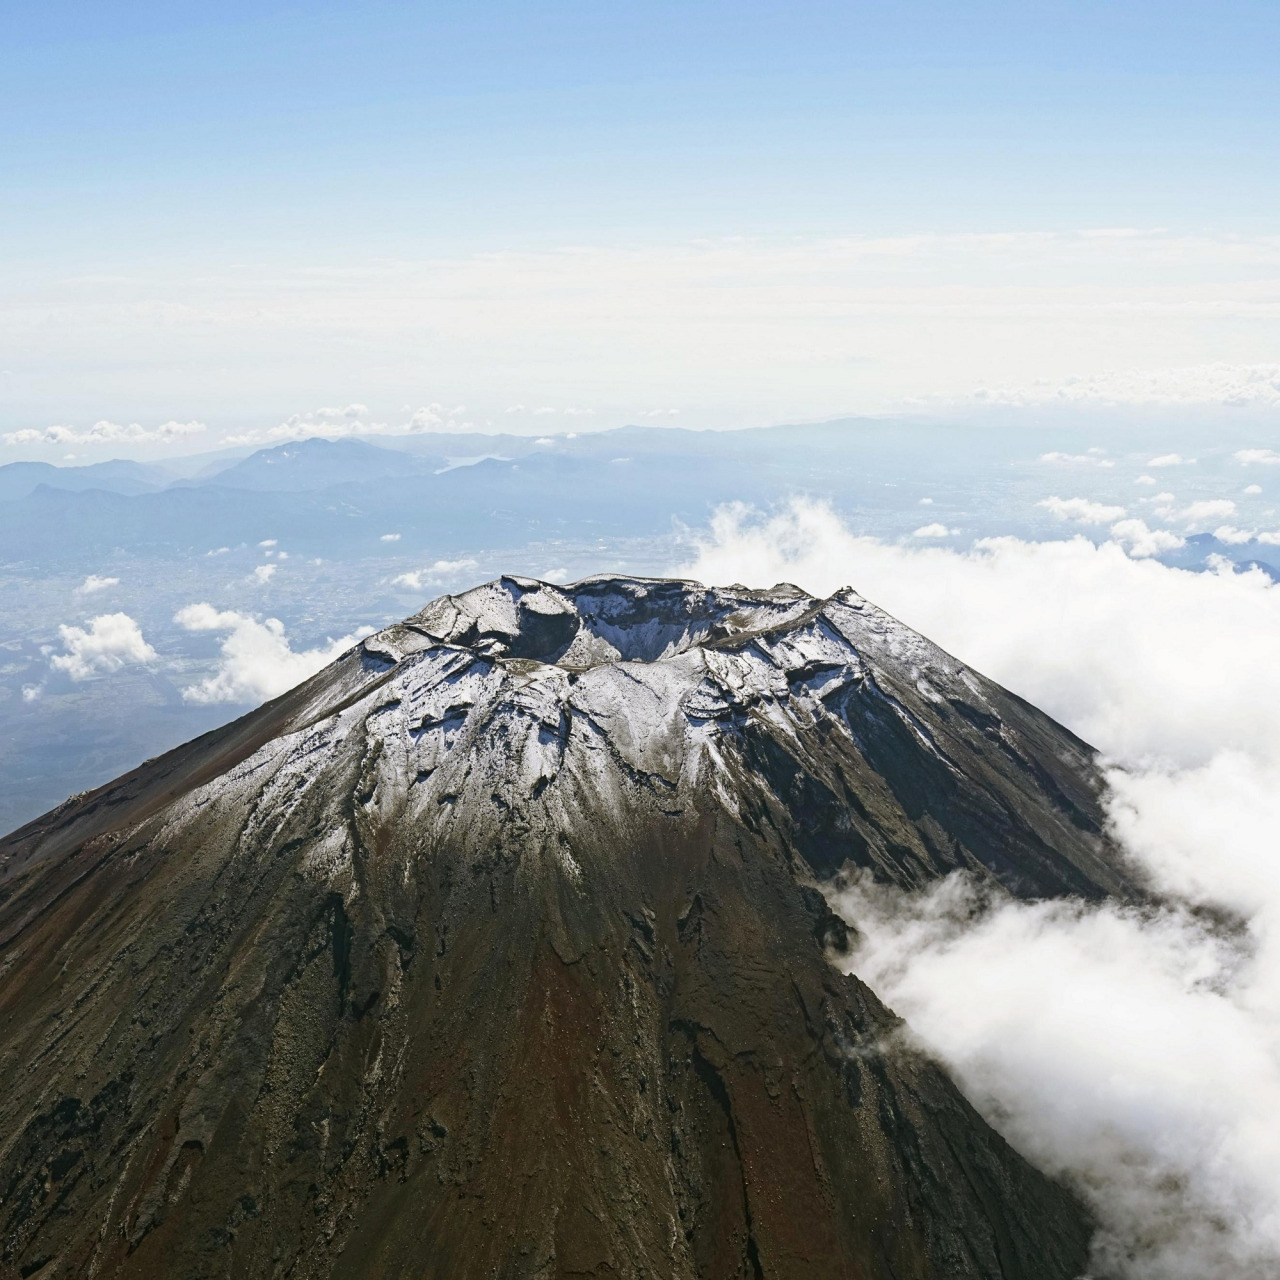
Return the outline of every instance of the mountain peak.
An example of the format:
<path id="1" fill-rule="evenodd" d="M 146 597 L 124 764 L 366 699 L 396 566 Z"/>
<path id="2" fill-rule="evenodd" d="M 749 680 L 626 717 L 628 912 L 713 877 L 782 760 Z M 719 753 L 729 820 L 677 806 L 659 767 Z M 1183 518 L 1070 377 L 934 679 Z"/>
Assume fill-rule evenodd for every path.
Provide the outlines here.
<path id="1" fill-rule="evenodd" d="M 856 869 L 907 886 L 963 869 L 1021 895 L 1127 892 L 1125 873 L 1104 833 L 1100 778 L 1087 745 L 849 590 L 821 599 L 785 583 L 767 591 L 606 576 L 565 586 L 507 576 L 429 606 L 358 645 L 315 678 L 252 714 L 50 814 L 0 843 L 0 1014 L 4 1019 L 1 1181 L 7 1192 L 0 1260 L 17 1274 L 57 1258 L 56 1275 L 533 1276 L 572 1275 L 1070 1278 L 1085 1267 L 1090 1225 L 1072 1195 L 1031 1168 L 990 1129 L 866 987 L 827 961 L 844 932 L 815 886 Z"/>
<path id="2" fill-rule="evenodd" d="M 823 599 L 784 583 L 767 590 L 708 588 L 690 581 L 601 576 L 564 586 L 508 575 L 458 595 L 441 597 L 410 618 L 362 642 L 366 662 L 396 668 L 394 683 L 410 695 L 388 716 L 471 715 L 493 692 L 535 680 L 560 717 L 602 727 L 623 773 L 654 768 L 654 742 L 663 742 L 665 783 L 693 789 L 774 790 L 773 802 L 798 786 L 804 791 L 800 847 L 819 877 L 860 865 L 908 885 L 960 868 L 993 876 L 1013 892 L 1099 894 L 1127 887 L 1104 843 L 1099 780 L 1087 745 L 847 588 Z M 531 739 L 520 765 L 552 781 L 578 744 L 566 727 L 564 740 Z M 509 744 L 520 736 L 518 711 L 507 707 L 500 735 L 484 709 L 473 722 L 485 730 L 466 751 L 484 753 L 486 740 Z M 463 668 L 477 702 L 462 701 Z M 473 767 L 470 754 L 451 760 L 453 769 Z"/>

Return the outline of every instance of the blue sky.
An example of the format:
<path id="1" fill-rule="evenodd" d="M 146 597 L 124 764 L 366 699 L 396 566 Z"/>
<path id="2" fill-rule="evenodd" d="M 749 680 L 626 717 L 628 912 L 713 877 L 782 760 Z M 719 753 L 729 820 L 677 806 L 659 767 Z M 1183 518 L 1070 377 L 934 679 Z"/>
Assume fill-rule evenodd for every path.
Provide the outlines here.
<path id="1" fill-rule="evenodd" d="M 484 398 L 484 353 L 491 365 L 489 420 L 505 401 L 591 399 L 605 416 L 644 412 L 640 372 L 574 393 L 575 335 L 530 359 L 543 376 L 505 375 L 515 321 L 473 334 L 473 350 L 387 366 L 312 347 L 294 319 L 240 347 L 154 337 L 139 314 L 190 325 L 213 278 L 224 301 L 254 282 L 253 314 L 273 314 L 299 280 L 364 278 L 386 261 L 472 263 L 486 255 L 554 253 L 572 246 L 634 254 L 735 237 L 762 244 L 1125 228 L 1168 236 L 1271 244 L 1279 205 L 1280 5 L 1224 3 L 884 4 L 321 4 L 53 3 L 10 8 L 0 62 L 2 270 L 8 281 L 0 410 L 3 427 L 123 414 L 219 417 L 231 424 L 348 401 L 451 402 Z M 901 356 L 902 370 L 863 396 L 853 382 L 816 398 L 804 386 L 698 399 L 653 366 L 651 409 L 676 395 L 706 425 L 724 425 L 758 402 L 764 415 L 858 409 L 942 385 Z M 1169 279 L 1194 290 L 1207 280 L 1258 283 L 1276 275 L 1254 256 L 1232 268 L 1181 259 Z M 1260 344 L 1205 334 L 1203 362 L 1262 360 L 1273 335 Z M 1195 338 L 1153 332 L 1144 363 L 1195 363 Z M 1026 374 L 955 351 L 970 385 Z M 547 311 L 546 296 L 520 293 L 516 308 L 532 323 Z M 1072 377 L 1102 374 L 1103 347 L 1070 367 Z M 386 343 L 386 334 L 355 326 L 345 345 Z M 710 357 L 707 386 L 732 379 Z M 627 332 L 606 361 L 626 362 Z M 419 295 L 423 312 L 440 302 L 430 288 Z M 335 308 L 342 290 L 314 285 Z M 1038 377 L 1067 376 L 1045 360 Z M 1066 259 L 1049 274 L 1069 279 Z"/>
<path id="2" fill-rule="evenodd" d="M 10 16 L 3 67 L 7 239 L 34 249 L 116 255 L 218 239 L 229 254 L 325 246 L 506 245 L 614 236 L 903 231 L 1085 225 L 1261 226 L 1277 196 L 1280 7 L 1223 3 L 769 4 L 326 4 L 55 3 Z"/>

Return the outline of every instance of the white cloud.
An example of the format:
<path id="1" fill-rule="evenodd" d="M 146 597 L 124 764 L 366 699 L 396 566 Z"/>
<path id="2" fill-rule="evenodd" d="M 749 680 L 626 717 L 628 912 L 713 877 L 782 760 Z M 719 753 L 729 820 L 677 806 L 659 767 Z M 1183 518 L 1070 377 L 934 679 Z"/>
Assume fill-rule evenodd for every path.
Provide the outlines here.
<path id="1" fill-rule="evenodd" d="M 1175 495 L 1165 492 L 1140 501 L 1150 504 L 1155 515 L 1165 520 L 1184 522 L 1189 530 L 1203 525 L 1210 521 L 1234 516 L 1237 510 L 1235 502 L 1229 499 L 1205 499 L 1193 501 L 1183 508 L 1175 507 Z"/>
<path id="2" fill-rule="evenodd" d="M 715 583 L 792 581 L 824 593 L 848 583 L 964 660 L 1041 707 L 1111 756 L 1111 811 L 1124 844 L 1168 899 L 1163 907 L 986 901 L 963 881 L 950 881 L 923 895 L 903 895 L 860 880 L 840 900 L 863 940 L 850 964 L 951 1067 L 979 1108 L 1037 1163 L 1072 1180 L 1090 1200 L 1103 1228 L 1103 1261 L 1131 1280 L 1267 1280 L 1280 1272 L 1280 1132 L 1265 1119 L 1280 1112 L 1280 847 L 1280 591 L 1261 571 L 1194 573 L 1127 556 L 1114 542 L 989 540 L 966 552 L 893 546 L 853 535 L 826 507 L 800 503 L 766 518 L 739 507 L 722 510 L 682 573 Z"/>
<path id="3" fill-rule="evenodd" d="M 77 590 L 81 594 L 92 594 L 109 588 L 119 584 L 120 579 L 116 577 L 109 577 L 89 574 Z"/>
<path id="4" fill-rule="evenodd" d="M 1125 508 L 1118 506 L 1110 506 L 1083 498 L 1064 499 L 1056 496 L 1052 496 L 1035 504 L 1046 509 L 1059 519 L 1088 524 L 1102 524 L 1112 522 L 1125 515 Z"/>
<path id="5" fill-rule="evenodd" d="M 380 536 L 380 541 L 389 543 L 398 541 L 402 538 L 400 533 L 388 533 Z"/>
<path id="6" fill-rule="evenodd" d="M 1173 466 L 1188 465 L 1194 463 L 1195 459 L 1184 458 L 1176 453 L 1169 453 L 1150 458 L 1147 465 L 1151 467 L 1161 468 Z"/>
<path id="7" fill-rule="evenodd" d="M 220 611 L 203 602 L 186 606 L 175 615 L 175 623 L 191 632 L 223 631 L 228 633 L 221 646 L 221 656 L 216 674 L 182 691 L 185 700 L 197 703 L 256 703 L 275 697 L 310 677 L 373 630 L 367 627 L 314 649 L 296 652 L 291 649 L 282 623 L 273 617 L 261 621 L 236 611 Z"/>
<path id="8" fill-rule="evenodd" d="M 435 585 L 452 576 L 476 567 L 476 561 L 469 559 L 447 560 L 442 559 L 423 569 L 404 573 L 392 579 L 392 584 L 414 591 L 419 591 L 431 585 Z"/>
<path id="9" fill-rule="evenodd" d="M 1257 464 L 1268 465 L 1275 465 L 1280 464 L 1280 452 L 1267 448 L 1257 448 L 1238 451 L 1233 455 L 1235 460 L 1245 465 Z"/>
<path id="10" fill-rule="evenodd" d="M 1040 455 L 1039 461 L 1057 464 L 1067 464 L 1090 465 L 1108 468 L 1114 467 L 1114 462 L 1095 453 L 1077 454 L 1071 454 L 1059 451 L 1052 451 Z"/>
<path id="11" fill-rule="evenodd" d="M 262 548 L 275 548 L 278 544 L 278 540 L 274 538 L 269 538 L 259 542 L 258 546 Z"/>
<path id="12" fill-rule="evenodd" d="M 1091 1199 L 1103 1229 L 1099 1251 L 1110 1264 L 1104 1274 L 1164 1280 L 1271 1276 L 1280 1257 L 1280 1242 L 1273 1222 L 1280 1144 L 1257 1118 L 1280 1109 L 1280 1075 L 1264 1021 L 1248 1009 L 1249 993 L 1231 979 L 1242 958 L 1238 950 L 1184 908 L 1145 911 L 1075 903 L 987 904 L 958 878 L 916 900 L 860 882 L 837 901 L 865 940 L 849 963 L 947 1061 L 978 1108 L 997 1117 L 1010 1140 L 1044 1169 L 1071 1179 Z"/>
<path id="13" fill-rule="evenodd" d="M 81 681 L 93 675 L 114 672 L 129 664 L 145 664 L 158 658 L 156 652 L 145 640 L 136 621 L 124 612 L 96 616 L 88 620 L 87 629 L 63 624 L 58 628 L 66 653 L 50 656 L 50 667 L 65 672 L 73 681 Z"/>
<path id="14" fill-rule="evenodd" d="M 1153 557 L 1165 552 L 1176 550 L 1185 545 L 1183 537 L 1166 530 L 1149 528 L 1144 520 L 1131 518 L 1117 522 L 1110 528 L 1111 539 L 1127 550 L 1129 555 L 1137 559 Z"/>
<path id="15" fill-rule="evenodd" d="M 1244 488 L 1243 492 L 1248 495 L 1258 495 L 1262 493 L 1262 489 L 1260 485 L 1256 484 L 1250 484 Z"/>
<path id="16" fill-rule="evenodd" d="M 1178 518 L 1184 520 L 1188 526 L 1199 524 L 1212 520 L 1234 515 L 1237 509 L 1234 501 L 1229 499 L 1194 500 L 1178 514 Z"/>
<path id="17" fill-rule="evenodd" d="M 276 572 L 278 567 L 276 564 L 264 564 L 255 567 L 251 575 L 252 580 L 258 585 L 263 585 L 267 584 Z"/>
<path id="18" fill-rule="evenodd" d="M 296 414 L 274 427 L 241 432 L 225 437 L 222 443 L 232 446 L 276 444 L 315 437 L 330 439 L 388 436 L 402 436 L 436 432 L 466 432 L 476 430 L 476 424 L 466 419 L 466 405 L 447 406 L 432 404 L 417 409 L 403 422 L 370 421 L 368 407 L 362 404 L 351 404 L 343 407 L 326 407 L 304 414 Z"/>
<path id="19" fill-rule="evenodd" d="M 1155 477 L 1145 474 L 1138 477 L 1137 478 L 1134 483 L 1141 485 L 1148 485 L 1155 486 L 1158 482 Z"/>
<path id="20" fill-rule="evenodd" d="M 406 434 L 464 432 L 476 430 L 475 424 L 467 420 L 467 407 L 461 404 L 450 406 L 433 403 L 417 410 L 410 416 L 403 429 Z M 391 434 L 400 434 L 399 429 Z"/>
<path id="21" fill-rule="evenodd" d="M 958 534 L 959 529 L 950 529 L 942 523 L 931 523 L 914 530 L 912 536 L 919 539 L 944 539 Z"/>
<path id="22" fill-rule="evenodd" d="M 1213 531 L 1214 537 L 1222 542 L 1230 544 L 1244 544 L 1256 538 L 1256 530 L 1244 530 L 1228 525 L 1222 525 Z"/>
<path id="23" fill-rule="evenodd" d="M 103 420 L 83 431 L 68 426 L 56 425 L 42 429 L 26 428 L 3 434 L 3 441 L 10 446 L 49 444 L 90 446 L 121 443 L 130 444 L 172 443 L 206 431 L 206 424 L 195 421 L 182 422 L 170 421 L 153 428 L 146 428 L 136 423 L 125 425 Z"/>

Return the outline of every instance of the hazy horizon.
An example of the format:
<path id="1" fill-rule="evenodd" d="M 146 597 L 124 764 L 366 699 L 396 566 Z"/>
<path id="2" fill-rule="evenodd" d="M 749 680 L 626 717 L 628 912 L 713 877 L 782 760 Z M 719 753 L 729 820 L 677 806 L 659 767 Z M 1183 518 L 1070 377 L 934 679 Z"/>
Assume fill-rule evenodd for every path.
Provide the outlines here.
<path id="1" fill-rule="evenodd" d="M 316 425 L 355 404 L 390 429 L 413 419 L 524 433 L 661 421 L 720 428 L 917 410 L 966 413 L 990 406 L 1280 407 L 1279 87 L 1268 55 L 1280 36 L 1280 13 L 1264 3 L 985 4 L 960 10 L 929 0 L 904 6 L 668 4 L 601 8 L 564 0 L 548 5 L 221 5 L 60 1 L 16 14 L 0 57 L 0 100 L 17 126 L 3 140 L 7 198 L 0 205 L 0 437 L 60 428 L 73 443 L 48 458 L 92 446 L 95 423 L 162 448 L 162 428 L 203 423 L 205 440 Z M 10 442 L 0 461 L 38 455 Z"/>

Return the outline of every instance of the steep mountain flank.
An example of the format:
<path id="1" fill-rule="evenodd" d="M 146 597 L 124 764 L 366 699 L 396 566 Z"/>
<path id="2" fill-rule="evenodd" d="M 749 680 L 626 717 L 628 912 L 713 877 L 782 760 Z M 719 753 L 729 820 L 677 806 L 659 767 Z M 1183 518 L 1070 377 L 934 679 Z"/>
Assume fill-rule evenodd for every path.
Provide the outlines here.
<path id="1" fill-rule="evenodd" d="M 688 582 L 598 578 L 566 588 L 506 577 L 428 608 L 365 642 L 290 694 L 16 831 L 0 848 L 0 1276 L 57 1277 L 822 1277 L 1071 1279 L 1085 1268 L 1090 1226 L 1075 1200 L 1007 1147 L 863 984 L 828 964 L 846 934 L 815 886 L 849 867 L 910 887 L 964 867 L 1023 896 L 1127 892 L 1126 874 L 1105 836 L 1092 751 L 1056 724 L 848 591 L 821 601 L 794 588 L 709 590 Z"/>

